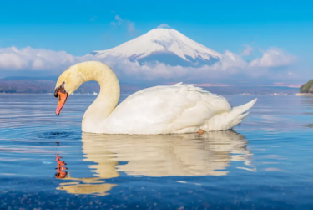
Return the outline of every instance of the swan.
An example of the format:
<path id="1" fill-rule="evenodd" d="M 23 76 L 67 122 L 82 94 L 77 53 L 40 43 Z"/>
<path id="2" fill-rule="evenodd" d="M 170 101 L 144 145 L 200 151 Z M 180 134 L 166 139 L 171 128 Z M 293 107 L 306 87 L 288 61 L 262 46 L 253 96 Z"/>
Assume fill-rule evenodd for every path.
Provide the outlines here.
<path id="1" fill-rule="evenodd" d="M 219 130 L 228 130 L 239 124 L 249 113 L 248 110 L 256 103 L 255 99 L 244 105 L 232 107 L 224 97 L 216 95 L 193 85 L 185 85 L 181 83 L 173 85 L 160 85 L 141 90 L 127 97 L 122 103 L 118 104 L 120 92 L 119 81 L 113 70 L 107 65 L 98 61 L 86 61 L 71 66 L 59 76 L 55 87 L 54 96 L 58 98 L 58 104 L 55 115 L 59 115 L 69 96 L 81 85 L 87 81 L 93 80 L 97 81 L 100 86 L 100 91 L 97 98 L 88 108 L 83 116 L 82 127 L 82 131 L 90 133 L 142 135 L 174 134 L 193 133 L 197 133 L 201 135 L 206 131 Z"/>

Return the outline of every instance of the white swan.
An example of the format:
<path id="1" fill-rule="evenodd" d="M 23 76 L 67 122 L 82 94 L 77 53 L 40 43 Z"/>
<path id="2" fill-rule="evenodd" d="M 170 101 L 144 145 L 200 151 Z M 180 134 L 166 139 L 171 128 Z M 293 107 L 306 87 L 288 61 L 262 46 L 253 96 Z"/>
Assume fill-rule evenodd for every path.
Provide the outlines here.
<path id="1" fill-rule="evenodd" d="M 225 98 L 213 94 L 198 87 L 191 85 L 184 85 L 181 83 L 174 85 L 165 85 L 157 86 L 138 91 L 130 96 L 117 106 L 120 92 L 118 79 L 113 71 L 107 65 L 97 61 L 87 61 L 70 67 L 59 76 L 56 86 L 54 94 L 59 100 L 56 114 L 59 114 L 68 97 L 83 83 L 90 80 L 96 80 L 100 86 L 100 91 L 96 100 L 88 108 L 83 117 L 82 127 L 82 131 L 92 133 L 121 134 L 176 134 L 197 132 L 202 135 L 204 131 L 219 130 L 227 130 L 232 128 L 241 122 L 248 113 L 247 111 L 255 104 L 256 99 L 251 101 L 247 104 L 231 108 L 230 104 Z"/>

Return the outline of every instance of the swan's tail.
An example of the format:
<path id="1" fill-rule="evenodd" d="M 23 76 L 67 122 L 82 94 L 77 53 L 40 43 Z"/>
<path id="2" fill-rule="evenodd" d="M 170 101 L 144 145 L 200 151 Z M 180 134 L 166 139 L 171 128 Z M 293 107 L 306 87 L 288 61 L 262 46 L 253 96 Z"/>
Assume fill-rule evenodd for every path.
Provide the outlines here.
<path id="1" fill-rule="evenodd" d="M 246 104 L 234 107 L 231 111 L 223 113 L 219 115 L 216 115 L 210 119 L 206 121 L 204 126 L 200 128 L 205 131 L 220 130 L 228 130 L 239 124 L 249 113 L 248 111 L 255 103 L 257 99 L 255 99 Z"/>

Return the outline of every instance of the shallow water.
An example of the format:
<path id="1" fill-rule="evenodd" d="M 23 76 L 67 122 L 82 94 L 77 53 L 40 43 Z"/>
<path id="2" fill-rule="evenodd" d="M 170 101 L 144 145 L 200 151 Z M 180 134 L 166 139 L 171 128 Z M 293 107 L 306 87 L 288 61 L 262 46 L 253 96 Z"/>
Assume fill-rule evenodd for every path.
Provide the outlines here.
<path id="1" fill-rule="evenodd" d="M 149 136 L 94 135 L 81 132 L 81 122 L 83 113 L 96 96 L 71 95 L 60 116 L 54 115 L 57 102 L 53 95 L 0 95 L 0 201 L 0 209 L 14 208 L 71 209 L 111 209 L 119 208 L 126 209 L 244 209 L 313 209 L 313 151 L 313 96 L 258 96 L 258 101 L 244 121 L 232 131 L 207 133 L 202 136 L 192 134 L 184 135 Z M 234 105 L 243 104 L 254 98 L 253 96 L 225 96 Z M 127 96 L 123 95 L 121 101 Z"/>

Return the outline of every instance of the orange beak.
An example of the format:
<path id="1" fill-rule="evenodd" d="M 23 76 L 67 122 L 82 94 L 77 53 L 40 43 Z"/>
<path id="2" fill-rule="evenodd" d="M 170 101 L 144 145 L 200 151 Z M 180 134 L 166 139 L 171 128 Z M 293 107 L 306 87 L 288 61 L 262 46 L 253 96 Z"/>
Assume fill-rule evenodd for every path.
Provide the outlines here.
<path id="1" fill-rule="evenodd" d="M 56 111 L 56 115 L 59 115 L 68 97 L 68 94 L 67 93 L 63 93 L 59 91 L 58 94 L 58 105 Z"/>

